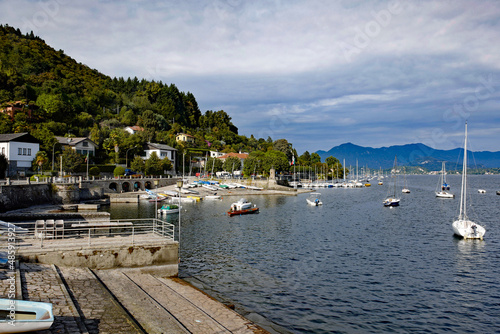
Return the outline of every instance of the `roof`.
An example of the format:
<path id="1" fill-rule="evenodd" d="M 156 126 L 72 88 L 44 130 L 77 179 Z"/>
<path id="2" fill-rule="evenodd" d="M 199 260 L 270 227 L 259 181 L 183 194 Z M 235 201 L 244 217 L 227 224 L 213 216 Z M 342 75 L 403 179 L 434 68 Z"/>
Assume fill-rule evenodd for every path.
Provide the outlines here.
<path id="1" fill-rule="evenodd" d="M 242 153 L 228 153 L 221 156 L 220 155 L 219 159 L 225 159 L 231 157 L 236 157 L 240 159 L 246 159 L 249 155 L 250 154 Z"/>
<path id="2" fill-rule="evenodd" d="M 144 128 L 143 128 L 139 126 L 135 125 L 133 126 L 129 126 L 125 128 L 129 128 L 133 130 L 134 131 L 144 131 Z"/>
<path id="3" fill-rule="evenodd" d="M 97 146 L 94 142 L 87 137 L 59 137 L 57 136 L 55 137 L 59 144 L 64 145 L 74 146 L 81 142 L 85 141 L 86 140 L 90 142 L 95 146 Z M 70 139 L 70 142 L 68 142 L 68 139 Z"/>
<path id="4" fill-rule="evenodd" d="M 162 150 L 177 151 L 177 149 L 176 149 L 164 144 L 154 143 L 147 143 L 149 149 L 150 148 Z"/>
<path id="5" fill-rule="evenodd" d="M 39 141 L 34 137 L 26 132 L 23 133 L 1 134 L 0 135 L 0 142 L 9 142 L 13 141 L 20 142 L 35 143 L 39 143 Z"/>
<path id="6" fill-rule="evenodd" d="M 175 136 L 177 137 L 178 136 L 184 135 L 183 136 L 195 138 L 194 136 L 187 134 L 183 133 L 179 133 Z"/>

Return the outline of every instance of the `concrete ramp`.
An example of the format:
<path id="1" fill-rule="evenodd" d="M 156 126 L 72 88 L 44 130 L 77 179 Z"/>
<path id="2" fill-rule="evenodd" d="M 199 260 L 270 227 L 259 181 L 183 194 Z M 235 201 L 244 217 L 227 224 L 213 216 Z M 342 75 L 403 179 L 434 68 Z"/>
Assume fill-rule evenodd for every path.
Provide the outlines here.
<path id="1" fill-rule="evenodd" d="M 148 332 L 183 333 L 265 333 L 264 331 L 237 313 L 181 280 L 155 277 L 149 274 L 111 270 L 100 270 L 95 272 L 120 302 Z"/>

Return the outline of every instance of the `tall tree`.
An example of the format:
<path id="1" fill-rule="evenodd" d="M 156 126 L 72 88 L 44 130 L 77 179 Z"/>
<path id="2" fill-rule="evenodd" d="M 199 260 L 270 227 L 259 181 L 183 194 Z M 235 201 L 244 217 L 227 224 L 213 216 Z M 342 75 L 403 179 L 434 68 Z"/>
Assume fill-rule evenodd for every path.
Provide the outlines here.
<path id="1" fill-rule="evenodd" d="M 237 157 L 229 156 L 231 157 L 226 158 L 223 165 L 223 169 L 227 172 L 232 172 L 238 170 L 240 170 L 241 164 L 241 160 Z"/>
<path id="2" fill-rule="evenodd" d="M 157 152 L 152 152 L 149 158 L 146 160 L 145 165 L 145 174 L 148 175 L 159 175 L 163 174 L 162 162 L 161 161 L 156 153 Z"/>

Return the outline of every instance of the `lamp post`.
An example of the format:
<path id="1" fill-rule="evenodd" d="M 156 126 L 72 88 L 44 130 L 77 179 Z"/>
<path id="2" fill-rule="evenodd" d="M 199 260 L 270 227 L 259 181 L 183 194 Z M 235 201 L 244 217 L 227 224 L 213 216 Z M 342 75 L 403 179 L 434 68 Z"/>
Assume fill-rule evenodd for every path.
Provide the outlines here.
<path id="1" fill-rule="evenodd" d="M 179 261 L 180 264 L 180 254 L 181 236 L 181 189 L 183 185 L 183 181 L 182 179 L 177 181 L 177 186 L 179 189 L 179 244 L 178 251 L 179 257 L 178 255 Z"/>
<path id="2" fill-rule="evenodd" d="M 58 144 L 57 140 L 55 144 L 54 142 L 52 156 L 52 172 L 54 169 L 54 158 L 55 150 L 54 152 L 55 148 L 55 145 Z"/>
<path id="3" fill-rule="evenodd" d="M 126 150 L 126 168 L 128 168 L 128 151 L 137 147 L 132 147 Z"/>

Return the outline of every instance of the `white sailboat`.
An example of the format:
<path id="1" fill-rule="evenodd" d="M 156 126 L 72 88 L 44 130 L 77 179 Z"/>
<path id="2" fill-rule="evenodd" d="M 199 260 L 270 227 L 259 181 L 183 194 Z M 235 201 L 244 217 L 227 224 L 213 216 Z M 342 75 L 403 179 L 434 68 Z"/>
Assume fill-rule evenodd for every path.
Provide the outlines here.
<path id="1" fill-rule="evenodd" d="M 384 201 L 383 200 L 383 205 L 387 207 L 399 206 L 400 200 L 400 198 L 396 196 L 397 180 L 397 173 L 396 175 L 397 169 L 396 171 L 397 165 L 397 155 L 395 158 L 393 171 L 394 169 L 394 173 L 393 180 L 394 178 L 393 187 L 390 187 L 388 195 Z"/>
<path id="2" fill-rule="evenodd" d="M 464 155 L 462 177 L 461 195 L 460 204 L 460 210 L 459 215 L 457 220 L 452 223 L 454 234 L 465 239 L 480 239 L 482 240 L 485 233 L 485 228 L 478 224 L 470 220 L 467 215 L 467 202 L 466 198 L 467 192 L 467 122 L 465 125 L 465 132 Z"/>
<path id="3" fill-rule="evenodd" d="M 436 189 L 436 197 L 445 198 L 455 198 L 455 196 L 453 193 L 449 192 L 450 188 L 446 181 L 446 176 L 445 163 L 443 160 L 442 165 L 441 176 Z"/>

